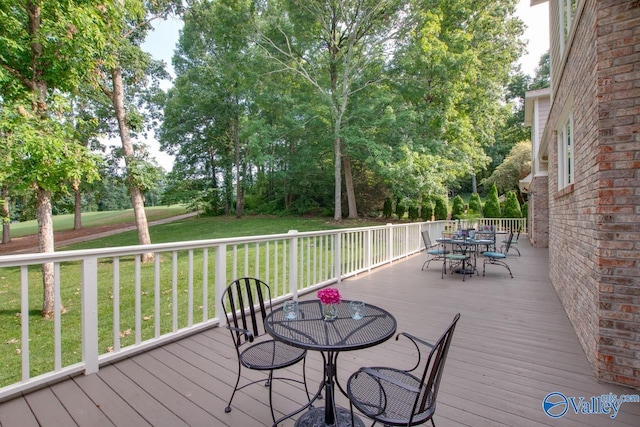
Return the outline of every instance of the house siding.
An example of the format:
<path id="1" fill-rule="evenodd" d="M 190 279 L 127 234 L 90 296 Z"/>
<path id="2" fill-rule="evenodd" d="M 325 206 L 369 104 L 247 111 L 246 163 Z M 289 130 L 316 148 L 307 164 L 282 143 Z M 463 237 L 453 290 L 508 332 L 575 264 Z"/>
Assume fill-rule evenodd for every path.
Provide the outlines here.
<path id="1" fill-rule="evenodd" d="M 548 144 L 549 166 L 548 186 L 549 194 L 549 229 L 550 277 L 597 377 L 602 380 L 640 388 L 640 214 L 640 42 L 640 6 L 638 2 L 586 0 L 579 2 L 577 18 L 570 42 L 561 56 L 558 46 L 551 46 L 553 86 L 552 105 L 545 135 Z M 574 183 L 558 191 L 558 168 L 557 131 L 562 125 L 558 118 L 570 107 L 574 120 Z M 550 4 L 551 31 L 558 31 L 557 20 L 558 0 L 552 0 Z M 559 42 L 558 37 L 551 37 L 552 45 Z"/>

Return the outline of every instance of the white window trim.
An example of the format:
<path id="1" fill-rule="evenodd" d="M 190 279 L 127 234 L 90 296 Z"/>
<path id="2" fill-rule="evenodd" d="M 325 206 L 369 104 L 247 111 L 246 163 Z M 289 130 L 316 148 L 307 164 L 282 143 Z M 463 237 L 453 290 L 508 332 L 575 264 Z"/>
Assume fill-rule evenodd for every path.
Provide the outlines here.
<path id="1" fill-rule="evenodd" d="M 557 131 L 558 163 L 557 161 L 558 171 L 558 190 L 562 190 L 575 182 L 575 132 L 574 127 L 573 112 L 571 111 L 560 121 L 561 126 Z"/>

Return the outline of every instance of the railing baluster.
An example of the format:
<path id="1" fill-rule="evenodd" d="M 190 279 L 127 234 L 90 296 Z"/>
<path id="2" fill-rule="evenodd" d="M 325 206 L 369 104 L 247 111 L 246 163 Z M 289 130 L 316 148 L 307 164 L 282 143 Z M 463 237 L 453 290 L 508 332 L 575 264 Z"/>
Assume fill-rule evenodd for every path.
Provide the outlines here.
<path id="1" fill-rule="evenodd" d="M 61 337 L 61 315 L 60 311 L 61 307 L 60 272 L 60 264 L 55 262 L 54 267 L 54 370 L 57 371 L 61 370 L 62 366 Z"/>
<path id="2" fill-rule="evenodd" d="M 134 276 L 135 308 L 135 343 L 140 344 L 142 340 L 142 306 L 141 297 L 142 299 L 141 290 L 141 260 L 142 254 L 137 254 L 134 259 L 134 271 L 135 269 Z"/>
<path id="3" fill-rule="evenodd" d="M 161 296 L 160 287 L 160 274 L 161 270 L 160 266 L 161 262 L 161 255 L 157 254 L 154 258 L 154 337 L 157 338 L 160 336 L 160 324 L 161 320 L 160 313 L 160 300 Z"/>
<path id="4" fill-rule="evenodd" d="M 188 297 L 187 306 L 187 325 L 192 327 L 193 323 L 194 296 L 193 279 L 194 268 L 193 261 L 193 251 L 191 248 L 188 252 L 188 268 L 187 299 Z"/>
<path id="5" fill-rule="evenodd" d="M 209 317 L 209 313 L 208 309 L 209 305 L 208 302 L 209 298 L 208 293 L 208 279 L 209 275 L 208 268 L 208 249 L 204 248 L 202 251 L 203 262 L 202 271 L 202 320 L 203 322 L 207 321 Z"/>
<path id="6" fill-rule="evenodd" d="M 120 268 L 119 257 L 114 257 L 112 266 L 113 282 L 112 290 L 113 294 L 113 300 L 112 304 L 113 308 L 113 351 L 117 353 L 120 351 Z"/>
<path id="7" fill-rule="evenodd" d="M 30 377 L 30 358 L 29 356 L 30 352 L 29 341 L 30 343 L 29 334 L 29 297 L 28 286 L 29 282 L 28 275 L 28 265 L 24 265 L 20 267 L 21 283 L 21 348 L 22 370 L 22 381 L 27 382 Z"/>
<path id="8" fill-rule="evenodd" d="M 85 373 L 89 374 L 97 372 L 99 368 L 98 358 L 99 354 L 98 345 L 98 295 L 97 291 L 98 285 L 98 278 L 97 271 L 98 263 L 96 257 L 86 257 L 82 263 L 82 342 L 83 356 L 85 367 Z M 55 310 L 59 310 L 58 306 Z"/>

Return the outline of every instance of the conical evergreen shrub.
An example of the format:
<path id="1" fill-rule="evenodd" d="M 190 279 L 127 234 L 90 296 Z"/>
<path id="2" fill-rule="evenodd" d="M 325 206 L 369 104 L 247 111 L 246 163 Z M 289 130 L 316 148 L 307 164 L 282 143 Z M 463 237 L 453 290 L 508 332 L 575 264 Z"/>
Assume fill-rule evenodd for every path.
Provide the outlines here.
<path id="1" fill-rule="evenodd" d="M 511 190 L 506 195 L 503 214 L 503 218 L 522 218 L 522 212 L 515 191 Z"/>
<path id="2" fill-rule="evenodd" d="M 460 195 L 456 195 L 453 201 L 451 219 L 457 220 L 462 218 L 465 212 L 465 207 L 464 202 L 461 196 Z"/>
<path id="3" fill-rule="evenodd" d="M 499 200 L 497 188 L 494 183 L 490 188 L 488 196 L 483 209 L 483 214 L 485 218 L 502 218 L 501 211 Z"/>

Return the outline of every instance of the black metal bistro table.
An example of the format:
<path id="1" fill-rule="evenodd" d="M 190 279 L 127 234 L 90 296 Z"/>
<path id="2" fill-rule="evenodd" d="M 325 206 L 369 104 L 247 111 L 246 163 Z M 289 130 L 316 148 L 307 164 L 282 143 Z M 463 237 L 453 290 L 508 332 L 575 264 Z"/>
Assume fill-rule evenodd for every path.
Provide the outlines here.
<path id="1" fill-rule="evenodd" d="M 324 364 L 324 379 L 318 391 L 308 404 L 298 410 L 279 419 L 274 425 L 302 411 L 309 406 L 325 392 L 325 407 L 312 409 L 301 416 L 295 424 L 300 427 L 351 426 L 351 416 L 348 410 L 335 405 L 334 393 L 336 383 L 344 394 L 344 391 L 336 379 L 337 356 L 340 352 L 355 350 L 371 347 L 386 341 L 394 335 L 397 325 L 395 318 L 384 309 L 367 304 L 365 316 L 360 320 L 351 319 L 349 312 L 349 301 L 344 300 L 337 306 L 337 317 L 332 320 L 325 320 L 322 305 L 318 299 L 299 302 L 299 314 L 296 320 L 285 320 L 282 309 L 274 310 L 265 319 L 265 330 L 276 339 L 297 347 L 321 352 Z M 359 418 L 355 418 L 356 425 L 365 426 Z"/>

